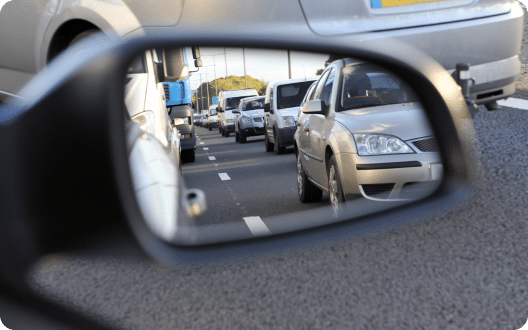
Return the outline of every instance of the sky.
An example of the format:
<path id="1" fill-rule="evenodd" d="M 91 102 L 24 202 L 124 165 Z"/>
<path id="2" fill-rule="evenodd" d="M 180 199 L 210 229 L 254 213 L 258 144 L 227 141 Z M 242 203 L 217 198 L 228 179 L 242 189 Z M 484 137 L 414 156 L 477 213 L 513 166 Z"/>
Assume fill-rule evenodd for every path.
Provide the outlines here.
<path id="1" fill-rule="evenodd" d="M 224 53 L 224 48 L 202 48 L 200 50 L 203 65 L 198 72 L 192 73 L 191 80 L 191 88 L 195 89 L 199 86 L 200 82 L 211 81 L 215 80 L 215 68 L 217 78 L 226 77 L 226 58 L 227 60 L 227 71 L 228 75 L 244 76 L 244 69 L 243 52 L 241 48 L 226 48 Z M 252 77 L 268 82 L 279 81 L 288 79 L 288 59 L 286 50 L 277 50 L 245 49 L 246 65 L 246 74 Z M 324 63 L 328 58 L 327 54 L 308 53 L 291 51 L 292 73 L 292 79 L 301 78 L 316 78 L 316 70 L 324 68 Z M 189 62 L 189 67 L 191 71 L 196 70 L 193 63 L 192 54 L 189 49 L 186 50 Z"/>

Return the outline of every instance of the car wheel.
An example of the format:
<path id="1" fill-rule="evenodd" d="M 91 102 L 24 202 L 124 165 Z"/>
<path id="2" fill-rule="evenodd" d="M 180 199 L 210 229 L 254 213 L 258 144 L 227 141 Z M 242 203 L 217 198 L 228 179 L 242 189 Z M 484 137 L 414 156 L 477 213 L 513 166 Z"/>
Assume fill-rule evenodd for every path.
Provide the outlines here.
<path id="1" fill-rule="evenodd" d="M 274 148 L 277 155 L 284 154 L 285 152 L 285 147 L 281 147 L 280 144 L 280 135 L 275 134 L 275 130 L 274 133 L 274 139 L 275 143 Z"/>
<path id="2" fill-rule="evenodd" d="M 274 144 L 270 142 L 268 136 L 267 131 L 265 134 L 265 148 L 267 152 L 270 152 L 274 150 Z"/>
<path id="3" fill-rule="evenodd" d="M 210 130 L 208 131 L 212 131 L 212 127 L 210 125 L 208 129 Z"/>
<path id="4" fill-rule="evenodd" d="M 235 140 L 236 142 L 240 142 L 240 136 L 238 131 L 235 131 Z"/>
<path id="5" fill-rule="evenodd" d="M 225 135 L 223 136 L 228 137 L 230 136 L 230 132 L 229 131 L 225 131 Z"/>
<path id="6" fill-rule="evenodd" d="M 240 143 L 246 143 L 247 139 L 247 137 L 243 131 L 240 131 L 239 135 Z"/>
<path id="7" fill-rule="evenodd" d="M 181 161 L 184 163 L 194 162 L 195 160 L 195 150 L 191 149 L 187 150 L 185 150 L 181 151 Z"/>
<path id="8" fill-rule="evenodd" d="M 330 201 L 332 208 L 333 213 L 335 217 L 338 217 L 341 213 L 343 209 L 344 195 L 342 189 L 340 178 L 337 168 L 335 158 L 332 154 L 328 166 L 328 180 Z"/>
<path id="9" fill-rule="evenodd" d="M 299 198 L 302 203 L 306 203 L 320 201 L 322 197 L 323 192 L 309 181 L 307 176 L 303 169 L 301 159 L 301 155 L 297 155 L 297 182 L 298 194 Z"/>
<path id="10" fill-rule="evenodd" d="M 222 130 L 220 124 L 218 128 L 220 134 L 222 134 Z"/>

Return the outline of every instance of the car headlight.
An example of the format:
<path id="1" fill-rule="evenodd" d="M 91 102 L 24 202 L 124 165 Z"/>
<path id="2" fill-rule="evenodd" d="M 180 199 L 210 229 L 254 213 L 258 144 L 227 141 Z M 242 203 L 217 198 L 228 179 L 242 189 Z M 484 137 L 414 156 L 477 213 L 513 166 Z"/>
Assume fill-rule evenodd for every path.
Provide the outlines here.
<path id="1" fill-rule="evenodd" d="M 353 134 L 357 146 L 358 154 L 363 156 L 368 155 L 396 154 L 407 153 L 415 153 L 405 142 L 393 136 L 376 134 Z"/>
<path id="2" fill-rule="evenodd" d="M 225 122 L 228 123 L 230 122 L 229 119 L 226 119 Z"/>
<path id="3" fill-rule="evenodd" d="M 145 111 L 131 118 L 133 121 L 140 125 L 140 128 L 144 131 L 152 135 L 154 135 L 154 113 L 151 111 Z"/>
<path id="4" fill-rule="evenodd" d="M 293 116 L 285 116 L 283 119 L 283 126 L 286 127 L 295 126 L 295 121 Z"/>
<path id="5" fill-rule="evenodd" d="M 241 121 L 248 124 L 252 122 L 253 121 L 249 118 L 247 117 L 243 117 L 242 116 Z"/>

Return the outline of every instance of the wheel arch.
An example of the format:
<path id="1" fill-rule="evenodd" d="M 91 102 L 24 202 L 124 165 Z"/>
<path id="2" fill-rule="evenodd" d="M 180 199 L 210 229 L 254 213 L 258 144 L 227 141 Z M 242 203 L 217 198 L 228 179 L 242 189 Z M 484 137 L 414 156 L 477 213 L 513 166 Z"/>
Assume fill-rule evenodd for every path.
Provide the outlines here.
<path id="1" fill-rule="evenodd" d="M 47 52 L 46 59 L 46 63 L 48 63 L 67 48 L 73 39 L 80 34 L 84 32 L 90 30 L 94 30 L 101 31 L 103 30 L 91 22 L 81 19 L 73 19 L 63 23 L 55 32 L 50 42 Z"/>

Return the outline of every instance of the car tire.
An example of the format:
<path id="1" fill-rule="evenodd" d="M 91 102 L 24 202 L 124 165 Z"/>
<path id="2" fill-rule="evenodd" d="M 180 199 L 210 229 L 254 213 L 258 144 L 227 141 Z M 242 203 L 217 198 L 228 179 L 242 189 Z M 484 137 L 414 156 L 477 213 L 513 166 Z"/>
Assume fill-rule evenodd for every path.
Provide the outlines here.
<path id="1" fill-rule="evenodd" d="M 285 152 L 285 147 L 281 147 L 280 144 L 280 135 L 277 135 L 274 130 L 274 142 L 275 140 L 274 148 L 277 155 L 284 154 Z"/>
<path id="2" fill-rule="evenodd" d="M 240 136 L 238 131 L 235 131 L 235 140 L 236 142 L 240 142 Z"/>
<path id="3" fill-rule="evenodd" d="M 308 178 L 302 166 L 300 155 L 297 155 L 296 163 L 297 169 L 297 187 L 299 199 L 303 203 L 307 203 L 320 201 L 322 198 L 323 191 L 316 187 Z"/>
<path id="4" fill-rule="evenodd" d="M 345 201 L 340 178 L 337 168 L 337 164 L 334 155 L 332 155 L 328 164 L 327 170 L 330 201 L 334 217 L 338 217 L 343 211 L 343 207 Z"/>
<path id="5" fill-rule="evenodd" d="M 181 153 L 181 160 L 183 163 L 187 163 L 194 162 L 195 160 L 195 150 L 191 149 L 187 149 L 189 150 L 182 150 Z"/>
<path id="6" fill-rule="evenodd" d="M 212 127 L 210 125 L 208 129 L 210 130 L 208 131 L 212 131 Z"/>
<path id="7" fill-rule="evenodd" d="M 270 142 L 268 136 L 267 132 L 265 132 L 265 148 L 267 152 L 270 152 L 274 150 L 274 144 Z"/>
<path id="8" fill-rule="evenodd" d="M 223 136 L 228 137 L 230 136 L 230 132 L 229 131 L 225 131 L 225 135 Z"/>
<path id="9" fill-rule="evenodd" d="M 220 134 L 222 134 L 222 130 L 220 124 L 218 128 Z"/>
<path id="10" fill-rule="evenodd" d="M 246 143 L 247 139 L 247 137 L 243 131 L 240 131 L 239 133 L 239 137 L 240 143 Z"/>

